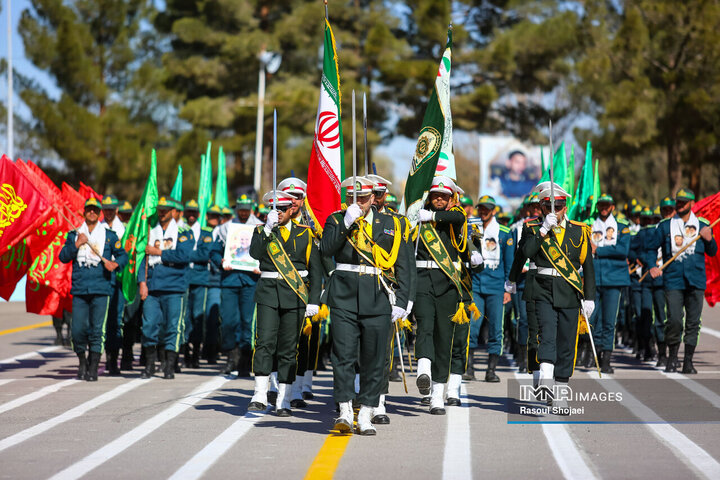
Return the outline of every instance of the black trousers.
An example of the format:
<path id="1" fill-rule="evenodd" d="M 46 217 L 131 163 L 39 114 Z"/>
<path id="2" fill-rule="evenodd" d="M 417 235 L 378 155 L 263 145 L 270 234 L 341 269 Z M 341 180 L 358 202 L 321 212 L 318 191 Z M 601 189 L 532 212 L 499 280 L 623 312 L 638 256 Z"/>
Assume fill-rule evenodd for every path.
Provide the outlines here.
<path id="1" fill-rule="evenodd" d="M 528 329 L 528 333 L 527 348 L 528 354 L 527 363 L 529 373 L 539 370 L 538 356 L 539 338 L 539 329 L 536 311 L 535 300 L 529 300 L 526 302 L 526 306 Z"/>
<path id="2" fill-rule="evenodd" d="M 256 376 L 266 376 L 271 373 L 275 355 L 277 360 L 278 383 L 291 384 L 295 379 L 297 363 L 296 356 L 299 335 L 304 319 L 304 310 L 300 308 L 286 309 L 280 309 L 258 304 L 257 313 L 255 351 L 253 357 L 253 371 Z"/>
<path id="3" fill-rule="evenodd" d="M 668 345 L 678 344 L 683 340 L 685 344 L 697 346 L 700 331 L 704 294 L 703 290 L 690 288 L 683 290 L 666 290 L 665 293 L 667 305 L 668 318 L 665 326 L 665 340 Z"/>
<path id="4" fill-rule="evenodd" d="M 547 362 L 555 365 L 554 375 L 556 379 L 563 379 L 571 377 L 574 369 L 578 332 L 578 308 L 561 309 L 553 307 L 551 303 L 538 299 L 535 303 L 539 329 L 539 338 L 538 359 L 540 363 Z"/>
<path id="5" fill-rule="evenodd" d="M 336 402 L 346 402 L 356 398 L 354 384 L 357 364 L 359 364 L 360 384 L 360 391 L 357 398 L 361 405 L 377 407 L 383 388 L 383 371 L 391 324 L 389 315 L 362 315 L 334 307 L 331 311 L 332 321 L 330 325 L 333 340 L 332 347 L 332 359 L 334 386 L 334 397 Z"/>
<path id="6" fill-rule="evenodd" d="M 462 374 L 465 370 L 467 344 L 469 333 L 469 325 L 459 325 L 451 321 L 452 316 L 456 313 L 459 297 L 456 291 L 450 291 L 446 294 L 438 297 L 431 295 L 418 293 L 414 308 L 414 312 L 417 323 L 417 336 L 415 348 L 415 358 L 428 358 L 431 362 L 431 373 L 433 381 L 441 383 L 447 382 L 450 373 Z M 461 349 L 463 353 L 461 358 L 460 354 Z"/>

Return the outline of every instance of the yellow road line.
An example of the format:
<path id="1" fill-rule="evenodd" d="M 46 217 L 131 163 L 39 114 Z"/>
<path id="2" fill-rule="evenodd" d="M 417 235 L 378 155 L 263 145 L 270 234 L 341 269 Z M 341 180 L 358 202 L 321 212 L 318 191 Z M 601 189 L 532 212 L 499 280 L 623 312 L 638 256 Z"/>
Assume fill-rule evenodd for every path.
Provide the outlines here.
<path id="1" fill-rule="evenodd" d="M 4 335 L 32 329 L 44 327 L 52 325 L 52 321 L 43 322 L 31 325 L 4 330 L 0 331 L 0 336 Z"/>
<path id="2" fill-rule="evenodd" d="M 331 434 L 326 439 L 324 443 L 307 472 L 305 476 L 305 480 L 319 480 L 332 479 L 339 463 L 345 451 L 352 434 L 347 434 L 343 435 L 337 434 Z"/>

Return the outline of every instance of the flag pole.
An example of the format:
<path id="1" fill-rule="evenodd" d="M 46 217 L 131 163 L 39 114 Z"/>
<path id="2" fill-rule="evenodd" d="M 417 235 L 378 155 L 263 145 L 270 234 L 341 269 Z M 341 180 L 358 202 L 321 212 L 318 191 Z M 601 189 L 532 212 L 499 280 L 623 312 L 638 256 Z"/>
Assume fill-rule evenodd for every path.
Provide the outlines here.
<path id="1" fill-rule="evenodd" d="M 277 211 L 277 189 L 276 191 L 277 183 L 277 109 L 275 108 L 273 112 L 273 210 Z"/>
<path id="2" fill-rule="evenodd" d="M 357 203 L 357 198 L 356 179 L 357 175 L 356 160 L 356 121 L 355 98 L 355 91 L 353 88 L 352 95 L 352 137 L 353 167 L 353 203 Z"/>
<path id="3" fill-rule="evenodd" d="M 370 173 L 369 168 L 369 158 L 367 144 L 367 111 L 366 98 L 366 94 L 364 91 L 363 96 L 363 119 L 364 141 L 364 146 L 365 168 L 365 174 L 366 176 Z"/>
<path id="4" fill-rule="evenodd" d="M 551 199 L 551 211 L 554 215 L 555 211 L 554 183 L 554 154 L 552 134 L 552 120 L 549 120 L 549 131 L 550 153 L 550 165 Z"/>
<path id="5" fill-rule="evenodd" d="M 12 47 L 12 4 L 11 0 L 7 0 L 7 41 L 8 49 L 7 53 L 8 71 L 8 78 L 7 82 L 8 94 L 7 129 L 7 150 L 10 160 L 15 161 L 13 143 L 14 143 L 13 134 L 14 127 L 13 122 L 13 70 Z"/>
<path id="6" fill-rule="evenodd" d="M 328 0 L 324 0 L 325 18 L 327 22 L 328 16 Z"/>

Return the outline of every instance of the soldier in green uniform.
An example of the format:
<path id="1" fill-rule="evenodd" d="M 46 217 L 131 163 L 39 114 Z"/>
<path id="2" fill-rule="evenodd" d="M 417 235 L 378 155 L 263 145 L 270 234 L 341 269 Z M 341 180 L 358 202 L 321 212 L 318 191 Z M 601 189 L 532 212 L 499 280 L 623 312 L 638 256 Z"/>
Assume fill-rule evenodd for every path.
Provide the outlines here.
<path id="1" fill-rule="evenodd" d="M 551 187 L 550 182 L 544 182 L 538 186 L 538 193 L 545 219 L 526 224 L 522 249 L 524 255 L 537 265 L 533 295 L 539 327 L 539 343 L 537 355 L 540 373 L 539 383 L 552 389 L 553 382 L 566 385 L 573 372 L 579 326 L 579 314 L 581 310 L 588 319 L 594 310 L 595 288 L 595 276 L 588 229 L 583 223 L 571 221 L 566 218 L 568 194 L 558 184 Z M 566 401 L 558 399 L 556 407 L 567 407 Z M 583 267 L 584 283 L 577 271 Z M 554 213 L 551 197 L 554 193 Z"/>
<path id="2" fill-rule="evenodd" d="M 253 360 L 253 368 L 255 376 L 255 392 L 248 408 L 249 411 L 262 411 L 266 409 L 269 376 L 276 356 L 279 387 L 276 412 L 279 417 L 291 416 L 290 392 L 289 388 L 295 379 L 297 346 L 304 319 L 318 314 L 322 277 L 322 268 L 318 251 L 310 227 L 291 222 L 293 197 L 281 191 L 271 191 L 264 196 L 264 203 L 277 206 L 268 214 L 266 225 L 256 227 L 250 248 L 250 255 L 260 262 L 261 275 L 255 291 L 255 301 L 257 305 L 257 315 L 255 349 Z"/>
<path id="3" fill-rule="evenodd" d="M 399 219 L 379 212 L 373 208 L 373 182 L 363 177 L 352 177 L 342 182 L 341 187 L 347 188 L 347 199 L 357 198 L 357 203 L 350 204 L 346 211 L 333 212 L 326 221 L 320 248 L 322 256 L 335 258 L 336 267 L 326 285 L 322 302 L 330 308 L 332 320 L 330 327 L 333 340 L 332 355 L 335 400 L 339 403 L 340 414 L 333 427 L 342 432 L 349 432 L 353 424 L 352 400 L 356 398 L 361 405 L 357 420 L 359 433 L 365 435 L 373 435 L 377 432 L 371 421 L 373 409 L 378 407 L 383 383 L 383 370 L 388 338 L 391 332 L 391 322 L 404 318 L 410 292 L 410 262 L 406 249 L 402 247 L 402 228 Z M 356 365 L 360 362 L 359 392 L 356 397 L 354 385 Z M 390 283 L 397 282 L 398 288 L 393 292 Z"/>
<path id="4" fill-rule="evenodd" d="M 417 292 L 414 307 L 414 313 L 417 323 L 416 355 L 418 359 L 416 384 L 422 396 L 430 395 L 430 414 L 445 415 L 444 400 L 445 383 L 448 382 L 448 402 L 459 406 L 459 390 L 462 374 L 466 371 L 469 318 L 466 310 L 472 301 L 472 285 L 463 268 L 469 254 L 467 238 L 467 221 L 464 209 L 459 205 L 451 205 L 452 195 L 464 193 L 449 177 L 437 176 L 432 180 L 427 205 L 418 212 L 420 241 L 418 245 L 416 260 L 417 274 Z M 476 251 L 472 259 L 472 266 L 482 264 L 482 256 Z"/>

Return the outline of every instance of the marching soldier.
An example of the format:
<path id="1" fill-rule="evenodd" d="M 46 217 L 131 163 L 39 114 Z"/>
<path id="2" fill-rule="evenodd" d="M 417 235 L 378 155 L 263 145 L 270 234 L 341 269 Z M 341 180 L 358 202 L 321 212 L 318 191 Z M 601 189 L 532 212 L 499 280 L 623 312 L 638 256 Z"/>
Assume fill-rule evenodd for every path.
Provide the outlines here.
<path id="1" fill-rule="evenodd" d="M 313 240 L 313 235 L 309 226 L 291 222 L 293 197 L 281 191 L 271 191 L 266 194 L 263 201 L 271 206 L 277 198 L 277 207 L 269 213 L 264 227 L 258 227 L 253 235 L 250 251 L 251 256 L 260 261 L 261 276 L 255 292 L 257 307 L 256 341 L 253 363 L 255 378 L 255 392 L 248 408 L 249 411 L 264 411 L 267 407 L 268 380 L 276 356 L 279 387 L 278 392 L 276 414 L 282 417 L 291 416 L 290 393 L 288 389 L 295 379 L 297 345 L 300 332 L 303 327 L 304 319 L 318 314 L 322 279 L 322 269 L 318 250 Z"/>
<path id="2" fill-rule="evenodd" d="M 237 215 L 231 222 L 223 223 L 218 232 L 217 239 L 219 248 L 214 248 L 211 253 L 211 260 L 218 268 L 222 268 L 221 279 L 221 326 L 222 350 L 227 356 L 227 364 L 222 372 L 228 374 L 237 369 L 239 378 L 249 376 L 252 347 L 252 328 L 255 305 L 253 300 L 256 286 L 259 278 L 259 270 L 252 272 L 233 269 L 222 260 L 226 245 L 228 224 L 237 223 L 256 226 L 261 224 L 252 213 L 253 200 L 243 194 L 237 201 L 236 207 Z"/>
<path id="3" fill-rule="evenodd" d="M 76 230 L 69 232 L 64 246 L 59 255 L 60 262 L 73 264 L 71 293 L 73 297 L 72 346 L 78 357 L 79 363 L 77 378 L 96 382 L 99 362 L 105 343 L 106 320 L 109 312 L 110 298 L 113 294 L 113 272 L 127 264 L 128 258 L 116 233 L 98 222 L 101 206 L 97 199 L 91 197 L 84 203 L 84 223 Z M 86 353 L 89 349 L 89 366 Z"/>
<path id="4" fill-rule="evenodd" d="M 481 272 L 472 274 L 473 290 L 473 301 L 483 316 L 479 319 L 470 322 L 469 353 L 470 359 L 468 363 L 472 362 L 474 352 L 478 347 L 478 342 L 481 326 L 484 319 L 488 321 L 488 352 L 489 356 L 488 365 L 485 377 L 485 382 L 499 382 L 500 378 L 494 373 L 503 350 L 503 323 L 504 305 L 511 301 L 511 295 L 505 288 L 514 256 L 514 240 L 508 227 L 499 224 L 495 217 L 495 211 L 496 203 L 493 197 L 485 195 L 479 199 L 477 207 L 479 215 L 482 222 L 478 227 L 482 236 L 479 247 L 484 261 L 484 267 Z"/>
<path id="5" fill-rule="evenodd" d="M 124 296 L 122 292 L 122 285 L 117 281 L 116 274 L 112 273 L 113 293 L 110 301 L 110 305 L 106 327 L 106 362 L 108 374 L 112 376 L 120 375 L 120 370 L 118 366 L 118 359 L 123 337 L 123 317 L 125 302 Z M 113 231 L 121 240 L 125 231 L 125 227 L 118 217 L 118 211 L 119 203 L 117 199 L 114 195 L 106 195 L 102 200 L 102 210 L 104 219 L 101 223 L 105 228 Z"/>
<path id="6" fill-rule="evenodd" d="M 180 348 L 184 340 L 184 298 L 188 288 L 187 271 L 192 255 L 194 238 L 191 230 L 180 232 L 174 217 L 177 202 L 169 197 L 159 197 L 157 210 L 158 222 L 150 231 L 148 244 L 146 248 L 147 261 L 141 263 L 138 273 L 140 298 L 144 301 L 143 308 L 142 343 L 146 353 L 146 364 L 140 378 L 151 378 L 154 374 L 158 348 L 163 348 L 165 352 L 164 379 L 174 379 L 175 365 Z"/>
<path id="7" fill-rule="evenodd" d="M 125 201 L 121 203 L 118 209 L 118 213 L 117 214 L 121 222 L 125 225 L 129 222 L 133 212 L 133 208 L 129 201 Z"/>
<path id="8" fill-rule="evenodd" d="M 640 222 L 641 228 L 632 239 L 631 243 L 630 258 L 635 270 L 634 275 L 642 275 L 650 268 L 656 266 L 658 255 L 657 249 L 653 248 L 648 249 L 646 245 L 650 243 L 648 238 L 654 235 L 655 227 L 652 223 L 653 212 L 645 206 L 640 215 Z M 640 284 L 641 292 L 641 311 L 637 328 L 640 349 L 644 352 L 644 361 L 652 361 L 652 352 L 651 348 L 653 316 L 653 300 L 654 290 L 662 290 L 662 278 L 654 279 L 648 275 Z M 657 338 L 659 356 L 664 338 Z M 664 347 L 662 347 L 662 355 L 665 356 Z"/>
<path id="9" fill-rule="evenodd" d="M 610 363 L 615 341 L 615 327 L 617 322 L 622 287 L 630 287 L 630 281 L 627 261 L 631 239 L 629 226 L 626 221 L 614 218 L 613 211 L 615 207 L 613 198 L 607 194 L 602 194 L 597 201 L 598 216 L 592 224 L 592 250 L 594 262 L 595 283 L 597 287 L 597 308 L 592 320 L 594 341 L 599 353 L 602 373 L 613 373 L 613 369 Z M 587 282 L 588 274 L 585 270 L 584 277 Z"/>
<path id="10" fill-rule="evenodd" d="M 524 241 L 522 251 L 537 267 L 533 292 L 539 329 L 539 341 L 537 357 L 539 364 L 539 383 L 551 387 L 553 383 L 567 384 L 573 372 L 575 351 L 579 327 L 579 313 L 581 309 L 586 318 L 590 317 L 594 308 L 595 290 L 595 276 L 588 228 L 581 222 L 570 221 L 566 218 L 568 194 L 557 183 L 550 189 L 550 182 L 544 182 L 537 186 L 544 219 L 526 223 L 526 231 L 523 235 Z M 553 214 L 551 195 L 554 188 L 555 211 Z M 577 271 L 583 267 L 584 283 Z M 566 407 L 563 401 L 558 401 L 557 407 Z"/>
<path id="11" fill-rule="evenodd" d="M 444 415 L 444 385 L 448 382 L 448 403 L 460 405 L 459 390 L 467 360 L 466 354 L 469 320 L 466 304 L 471 302 L 471 286 L 463 275 L 462 264 L 468 255 L 468 249 L 465 210 L 458 205 L 450 206 L 452 195 L 464 193 L 449 177 L 437 176 L 432 181 L 426 208 L 419 211 L 419 243 L 417 251 L 417 290 L 414 312 L 417 323 L 416 356 L 418 360 L 416 385 L 423 396 L 430 395 L 430 414 Z M 479 252 L 474 252 L 470 260 L 473 266 L 482 264 L 482 257 Z"/>
<path id="12" fill-rule="evenodd" d="M 322 256 L 335 258 L 336 267 L 326 286 L 323 301 L 331 310 L 332 359 L 334 382 L 334 397 L 339 404 L 340 414 L 333 427 L 342 432 L 349 432 L 353 424 L 352 400 L 356 397 L 354 385 L 356 363 L 360 369 L 358 401 L 361 405 L 357 420 L 359 433 L 363 435 L 373 435 L 377 432 L 371 421 L 373 409 L 378 407 L 382 392 L 384 359 L 392 322 L 404 318 L 409 296 L 410 262 L 406 249 L 402 248 L 401 227 L 399 219 L 379 212 L 372 207 L 374 197 L 372 190 L 374 183 L 365 177 L 352 177 L 342 182 L 341 187 L 346 187 L 348 196 L 355 194 L 357 201 L 344 210 L 330 214 L 325 225 L 320 249 Z M 393 292 L 389 284 L 397 281 L 398 288 Z"/>
<path id="13" fill-rule="evenodd" d="M 665 219 L 659 223 L 647 246 L 650 249 L 662 247 L 663 261 L 668 262 L 675 254 L 680 255 L 662 271 L 656 265 L 650 269 L 650 275 L 654 278 L 663 277 L 668 316 L 665 331 L 665 340 L 669 349 L 669 355 L 666 367 L 666 372 L 676 372 L 678 368 L 678 350 L 682 340 L 685 344 L 682 374 L 697 374 L 693 364 L 693 357 L 700 333 L 700 322 L 706 285 L 705 264 L 705 255 L 715 256 L 717 252 L 717 245 L 708 221 L 703 218 L 696 217 L 692 210 L 695 200 L 695 195 L 691 190 L 683 188 L 679 190 L 676 196 L 676 214 L 670 219 Z M 693 242 L 699 235 L 700 241 Z M 687 247 L 681 254 L 680 249 Z"/>

